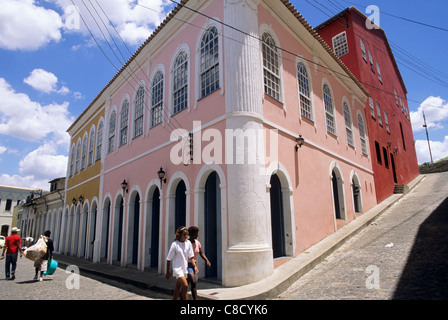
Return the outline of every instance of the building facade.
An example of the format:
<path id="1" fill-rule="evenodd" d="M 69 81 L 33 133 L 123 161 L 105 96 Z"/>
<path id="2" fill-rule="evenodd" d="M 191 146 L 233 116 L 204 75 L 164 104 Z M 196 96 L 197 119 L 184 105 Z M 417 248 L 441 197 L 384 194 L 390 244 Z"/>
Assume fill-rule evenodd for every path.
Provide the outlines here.
<path id="1" fill-rule="evenodd" d="M 42 191 L 42 190 L 30 192 L 26 198 L 22 201 L 18 207 L 17 227 L 22 230 L 20 233 L 22 238 L 31 237 L 36 240 L 47 230 L 51 230 L 51 238 L 57 240 L 54 242 L 56 251 L 60 250 L 60 239 L 63 232 L 62 223 L 65 193 L 65 177 L 50 180 L 50 191 Z"/>
<path id="2" fill-rule="evenodd" d="M 369 96 L 368 92 L 288 1 L 231 0 L 192 0 L 181 2 L 104 88 L 68 130 L 72 140 L 66 186 L 65 207 L 61 236 L 64 253 L 107 263 L 144 270 L 153 269 L 164 274 L 167 254 L 177 227 L 195 225 L 200 228 L 200 241 L 213 267 L 206 269 L 200 260 L 200 276 L 217 280 L 225 286 L 242 285 L 260 280 L 272 273 L 275 267 L 300 253 L 346 224 L 376 204 L 371 148 L 364 109 Z"/>
<path id="3" fill-rule="evenodd" d="M 371 95 L 365 109 L 365 113 L 370 141 L 370 152 L 372 156 L 372 165 L 375 176 L 375 185 L 378 203 L 382 201 L 392 194 L 396 185 L 406 185 L 419 174 L 418 164 L 415 149 L 408 105 L 406 96 L 407 91 L 383 29 L 371 22 L 365 15 L 352 6 L 315 28 L 318 33 L 334 51 L 341 60 L 364 85 Z"/>
<path id="4" fill-rule="evenodd" d="M 8 186 L 0 185 L 0 234 L 3 236 L 9 236 L 11 228 L 17 226 L 13 224 L 13 215 L 14 207 L 18 205 L 23 200 L 27 198 L 35 190 L 28 188 L 23 188 Z"/>

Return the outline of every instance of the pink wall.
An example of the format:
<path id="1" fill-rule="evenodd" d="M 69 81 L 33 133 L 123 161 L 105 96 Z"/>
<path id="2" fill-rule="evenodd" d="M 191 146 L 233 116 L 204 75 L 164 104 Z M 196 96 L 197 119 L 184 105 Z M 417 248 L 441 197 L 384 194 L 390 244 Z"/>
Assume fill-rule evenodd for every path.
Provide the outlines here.
<path id="1" fill-rule="evenodd" d="M 335 231 L 333 213 L 333 201 L 331 189 L 331 163 L 336 162 L 341 171 L 344 182 L 345 202 L 347 222 L 353 221 L 354 217 L 350 181 L 351 174 L 356 171 L 362 188 L 363 210 L 365 212 L 376 204 L 374 184 L 370 157 L 362 155 L 357 122 L 358 111 L 362 114 L 365 124 L 364 106 L 357 100 L 352 98 L 352 94 L 336 79 L 329 75 L 328 71 L 318 66 L 315 72 L 312 55 L 300 44 L 263 8 L 259 7 L 259 25 L 266 24 L 271 26 L 279 41 L 278 46 L 301 56 L 304 63 L 307 67 L 312 87 L 312 100 L 314 111 L 314 122 L 300 116 L 296 69 L 297 57 L 282 51 L 283 79 L 283 86 L 284 100 L 280 102 L 270 97 L 265 95 L 263 112 L 265 119 L 291 132 L 296 136 L 300 134 L 305 138 L 305 145 L 295 153 L 295 139 L 290 135 L 281 132 L 279 140 L 279 155 L 280 163 L 286 168 L 293 184 L 292 188 L 294 193 L 294 215 L 296 239 L 296 253 L 300 253 L 326 236 Z M 328 82 L 333 94 L 337 131 L 337 137 L 326 133 L 325 114 L 322 95 L 322 87 L 324 79 Z M 347 102 L 351 110 L 353 136 L 355 148 L 351 147 L 347 143 L 342 105 L 343 98 Z M 366 142 L 369 143 L 366 127 Z"/>

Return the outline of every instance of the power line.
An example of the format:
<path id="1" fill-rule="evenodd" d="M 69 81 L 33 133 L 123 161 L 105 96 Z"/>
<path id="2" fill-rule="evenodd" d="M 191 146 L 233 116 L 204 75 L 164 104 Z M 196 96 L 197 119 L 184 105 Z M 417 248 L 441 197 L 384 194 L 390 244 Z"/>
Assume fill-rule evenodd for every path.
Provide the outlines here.
<path id="1" fill-rule="evenodd" d="M 416 20 L 404 17 L 394 14 L 386 12 L 382 10 L 381 11 L 382 13 L 389 16 L 406 21 L 412 23 L 439 30 L 448 32 L 448 29 L 441 27 L 418 21 L 416 21 Z M 364 8 L 368 8 L 366 6 L 346 0 L 340 0 L 348 3 L 353 4 Z"/>

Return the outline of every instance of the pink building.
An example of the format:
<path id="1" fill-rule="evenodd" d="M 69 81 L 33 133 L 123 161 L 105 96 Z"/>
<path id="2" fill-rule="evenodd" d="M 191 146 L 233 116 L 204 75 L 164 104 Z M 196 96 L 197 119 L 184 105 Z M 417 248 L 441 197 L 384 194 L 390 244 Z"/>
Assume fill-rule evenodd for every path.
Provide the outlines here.
<path id="1" fill-rule="evenodd" d="M 369 94 L 288 1 L 235 0 L 183 0 L 101 92 L 89 108 L 96 106 L 104 112 L 101 169 L 93 260 L 119 264 L 124 267 L 134 265 L 140 270 L 152 268 L 164 273 L 167 252 L 179 225 L 197 225 L 200 229 L 200 240 L 213 268 L 207 270 L 200 263 L 200 277 L 216 279 L 226 286 L 242 285 L 260 280 L 272 273 L 275 267 L 297 255 L 377 204 L 364 109 Z M 163 168 L 166 182 L 157 175 Z"/>

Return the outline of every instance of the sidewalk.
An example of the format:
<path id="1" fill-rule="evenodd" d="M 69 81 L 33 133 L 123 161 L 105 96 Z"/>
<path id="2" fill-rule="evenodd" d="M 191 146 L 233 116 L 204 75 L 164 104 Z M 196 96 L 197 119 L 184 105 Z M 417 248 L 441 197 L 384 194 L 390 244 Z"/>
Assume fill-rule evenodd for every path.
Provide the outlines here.
<path id="1" fill-rule="evenodd" d="M 198 280 L 198 293 L 199 299 L 216 300 L 265 299 L 274 298 L 285 290 L 294 282 L 321 262 L 354 235 L 368 225 L 405 195 L 403 194 L 394 194 L 351 222 L 289 261 L 276 268 L 272 275 L 261 281 L 244 286 L 228 288 L 203 280 Z M 164 275 L 153 272 L 145 272 L 130 268 L 125 268 L 104 263 L 96 263 L 83 259 L 62 255 L 55 254 L 54 256 L 61 268 L 65 268 L 69 265 L 76 265 L 80 270 L 81 274 L 91 274 L 132 285 L 141 288 L 172 295 L 175 284 L 175 279 L 166 280 Z M 426 176 L 420 175 L 407 185 L 410 191 Z"/>

